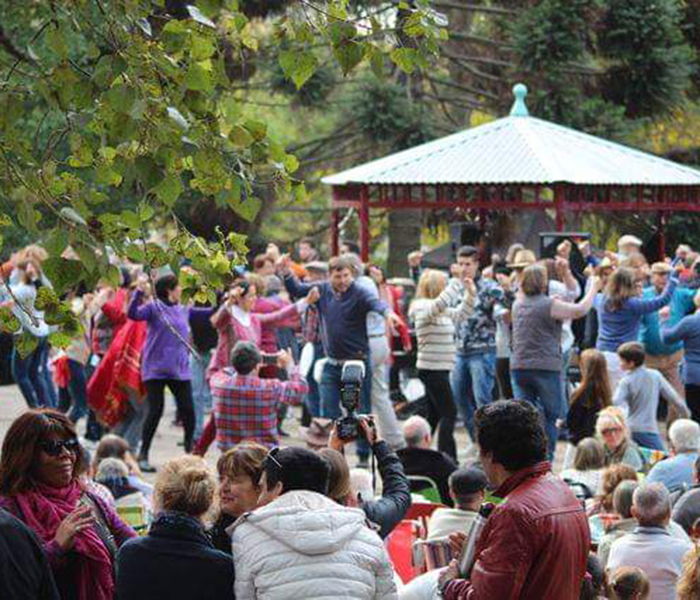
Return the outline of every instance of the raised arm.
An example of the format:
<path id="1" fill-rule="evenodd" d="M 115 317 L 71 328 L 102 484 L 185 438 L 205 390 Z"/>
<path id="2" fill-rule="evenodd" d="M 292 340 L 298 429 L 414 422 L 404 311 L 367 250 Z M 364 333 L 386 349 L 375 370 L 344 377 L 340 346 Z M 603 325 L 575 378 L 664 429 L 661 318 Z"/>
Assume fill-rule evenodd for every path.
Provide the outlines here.
<path id="1" fill-rule="evenodd" d="M 689 322 L 693 315 L 682 318 L 675 326 L 662 326 L 660 332 L 662 340 L 665 344 L 672 344 L 683 341 L 689 332 Z"/>
<path id="2" fill-rule="evenodd" d="M 558 299 L 553 300 L 550 314 L 553 319 L 560 320 L 574 320 L 585 316 L 590 310 L 600 286 L 600 280 L 596 277 L 589 287 L 583 299 L 577 303 L 570 303 L 562 301 Z"/>
<path id="3" fill-rule="evenodd" d="M 641 315 L 654 312 L 670 303 L 678 281 L 675 276 L 671 276 L 664 290 L 661 295 L 649 299 L 637 298 L 633 298 L 629 300 L 628 305 L 631 310 L 634 314 Z"/>
<path id="4" fill-rule="evenodd" d="M 147 321 L 152 318 L 153 306 L 153 301 L 146 304 L 142 304 L 144 295 L 143 290 L 137 289 L 132 296 L 127 313 L 128 318 L 137 321 Z"/>

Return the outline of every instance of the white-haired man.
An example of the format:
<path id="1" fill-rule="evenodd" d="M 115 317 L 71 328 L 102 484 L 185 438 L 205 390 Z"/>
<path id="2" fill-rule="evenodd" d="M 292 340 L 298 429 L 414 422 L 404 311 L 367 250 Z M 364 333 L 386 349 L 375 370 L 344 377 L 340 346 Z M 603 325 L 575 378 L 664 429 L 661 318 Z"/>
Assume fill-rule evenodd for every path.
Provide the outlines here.
<path id="1" fill-rule="evenodd" d="M 407 476 L 419 476 L 428 477 L 434 481 L 438 488 L 443 503 L 449 506 L 453 506 L 453 501 L 450 495 L 448 478 L 457 468 L 457 464 L 447 454 L 431 448 L 432 439 L 430 426 L 427 420 L 420 416 L 416 415 L 406 420 L 403 426 L 403 434 L 406 447 L 397 452 Z"/>
<path id="2" fill-rule="evenodd" d="M 700 449 L 700 425 L 689 419 L 679 419 L 674 421 L 669 430 L 669 436 L 672 455 L 671 457 L 659 462 L 652 468 L 647 477 L 647 482 L 662 482 L 670 492 L 691 486 L 694 478 L 694 465 Z"/>
<path id="3" fill-rule="evenodd" d="M 666 528 L 670 519 L 671 510 L 669 494 L 663 483 L 645 483 L 635 490 L 633 497 L 632 514 L 640 524 L 633 532 L 614 542 L 611 547 L 607 570 L 611 572 L 622 566 L 641 568 L 648 577 L 651 589 L 650 598 L 657 600 L 672 600 L 676 598 L 675 587 L 682 570 L 683 557 L 693 548 L 692 542 L 673 537 Z"/>

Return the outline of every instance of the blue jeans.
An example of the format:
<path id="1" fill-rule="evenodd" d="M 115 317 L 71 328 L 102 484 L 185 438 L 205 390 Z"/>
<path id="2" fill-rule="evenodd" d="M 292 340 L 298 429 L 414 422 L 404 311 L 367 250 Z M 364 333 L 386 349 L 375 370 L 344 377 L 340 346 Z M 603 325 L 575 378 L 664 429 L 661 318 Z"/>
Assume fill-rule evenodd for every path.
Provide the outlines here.
<path id="1" fill-rule="evenodd" d="M 48 371 L 48 345 L 45 339 L 41 339 L 34 351 L 24 358 L 20 356 L 17 350 L 13 348 L 11 367 L 13 376 L 29 408 L 56 408 L 57 402 L 56 393 L 51 394 L 47 386 L 46 375 Z M 49 374 L 49 384 L 52 390 L 53 384 Z M 45 362 L 45 369 L 41 368 Z"/>
<path id="2" fill-rule="evenodd" d="M 660 435 L 654 432 L 642 432 L 632 431 L 632 440 L 638 445 L 644 448 L 662 451 L 662 452 L 666 452 L 666 448 Z"/>
<path id="3" fill-rule="evenodd" d="M 545 429 L 548 440 L 548 452 L 550 460 L 553 457 L 558 435 L 556 421 L 560 414 L 562 403 L 562 397 L 561 372 L 535 369 L 516 369 L 511 371 L 511 380 L 515 399 L 530 402 L 539 410 L 543 417 Z"/>
<path id="4" fill-rule="evenodd" d="M 451 384 L 455 403 L 472 440 L 475 440 L 474 423 L 474 414 L 476 409 L 493 401 L 493 391 L 495 383 L 495 376 L 496 356 L 495 352 L 482 353 L 466 355 L 458 354 L 456 364 L 451 375 Z"/>
<path id="5" fill-rule="evenodd" d="M 320 386 L 321 402 L 321 417 L 333 419 L 339 418 L 345 411 L 341 410 L 340 393 L 342 365 L 327 363 L 324 368 Z M 371 413 L 371 387 L 372 373 L 370 360 L 365 360 L 365 377 L 363 381 L 360 405 L 358 412 L 366 414 Z M 358 459 L 365 460 L 369 459 L 370 448 L 365 440 L 361 439 L 356 442 Z"/>
<path id="6" fill-rule="evenodd" d="M 212 399 L 208 382 L 206 381 L 205 374 L 211 358 L 211 351 L 207 351 L 200 354 L 199 358 L 192 354 L 190 359 L 192 390 L 195 419 L 195 427 L 194 436 L 195 440 L 201 436 L 204 425 L 204 415 L 207 408 L 211 409 Z"/>
<path id="7" fill-rule="evenodd" d="M 321 401 L 320 388 L 318 383 L 314 377 L 315 364 L 324 357 L 324 351 L 321 343 L 314 343 L 314 358 L 307 379 L 309 390 L 306 396 L 305 403 L 308 410 L 312 417 L 321 417 Z"/>

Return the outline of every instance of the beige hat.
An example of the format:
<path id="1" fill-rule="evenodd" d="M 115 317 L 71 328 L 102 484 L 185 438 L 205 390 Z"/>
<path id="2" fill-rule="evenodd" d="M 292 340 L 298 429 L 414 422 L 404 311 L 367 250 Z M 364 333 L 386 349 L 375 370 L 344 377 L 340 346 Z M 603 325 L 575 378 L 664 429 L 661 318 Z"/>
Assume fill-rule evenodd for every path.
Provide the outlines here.
<path id="1" fill-rule="evenodd" d="M 618 241 L 618 248 L 622 248 L 623 246 L 630 245 L 634 245 L 640 248 L 643 244 L 642 240 L 637 237 L 633 235 L 628 234 L 622 236 Z"/>
<path id="2" fill-rule="evenodd" d="M 654 262 L 651 268 L 651 272 L 655 274 L 666 274 L 670 273 L 673 269 L 668 263 L 662 262 Z"/>
<path id="3" fill-rule="evenodd" d="M 533 251 L 526 249 L 517 251 L 512 263 L 508 264 L 508 268 L 515 269 L 525 268 L 534 264 L 537 260 L 535 255 Z"/>
<path id="4" fill-rule="evenodd" d="M 598 265 L 598 269 L 605 269 L 614 268 L 614 264 L 608 256 L 604 256 L 601 260 Z"/>

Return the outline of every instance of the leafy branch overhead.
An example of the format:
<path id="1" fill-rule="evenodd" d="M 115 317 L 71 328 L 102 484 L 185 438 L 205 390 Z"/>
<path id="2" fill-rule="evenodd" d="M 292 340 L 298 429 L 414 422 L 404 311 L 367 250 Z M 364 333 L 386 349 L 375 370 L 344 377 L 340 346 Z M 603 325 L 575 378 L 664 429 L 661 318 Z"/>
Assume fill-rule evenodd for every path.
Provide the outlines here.
<path id="1" fill-rule="evenodd" d="M 233 231 L 221 231 L 214 241 L 194 236 L 174 214 L 175 203 L 212 200 L 218 208 L 232 210 L 246 220 L 254 220 L 261 205 L 260 191 L 271 187 L 279 198 L 304 199 L 305 184 L 294 176 L 300 162 L 284 148 L 266 122 L 249 116 L 235 92 L 236 82 L 248 78 L 259 62 L 274 54 L 284 75 L 299 88 L 331 57 L 346 76 L 365 62 L 378 75 L 390 60 L 407 72 L 426 65 L 446 35 L 439 14 L 431 9 L 427 0 L 392 6 L 334 0 L 266 3 L 238 0 L 192 0 L 192 5 L 174 0 L 66 0 L 62 2 L 29 1 L 1 3 L 0 18 L 0 196 L 6 199 L 2 226 L 21 226 L 51 254 L 44 267 L 59 296 L 83 282 L 91 286 L 101 279 L 118 283 L 119 271 L 109 263 L 113 254 L 157 269 L 169 263 L 177 272 L 181 259 L 188 259 L 198 274 L 182 276 L 186 294 L 211 298 L 216 287 L 224 284 L 237 257 L 245 251 L 245 239 Z M 50 300 L 48 312 L 62 334 L 75 335 L 76 325 Z M 147 241 L 143 233 L 167 229 L 173 234 L 168 250 Z M 0 327 L 13 330 L 14 322 L 4 313 Z M 57 345 L 67 341 L 55 335 Z"/>

